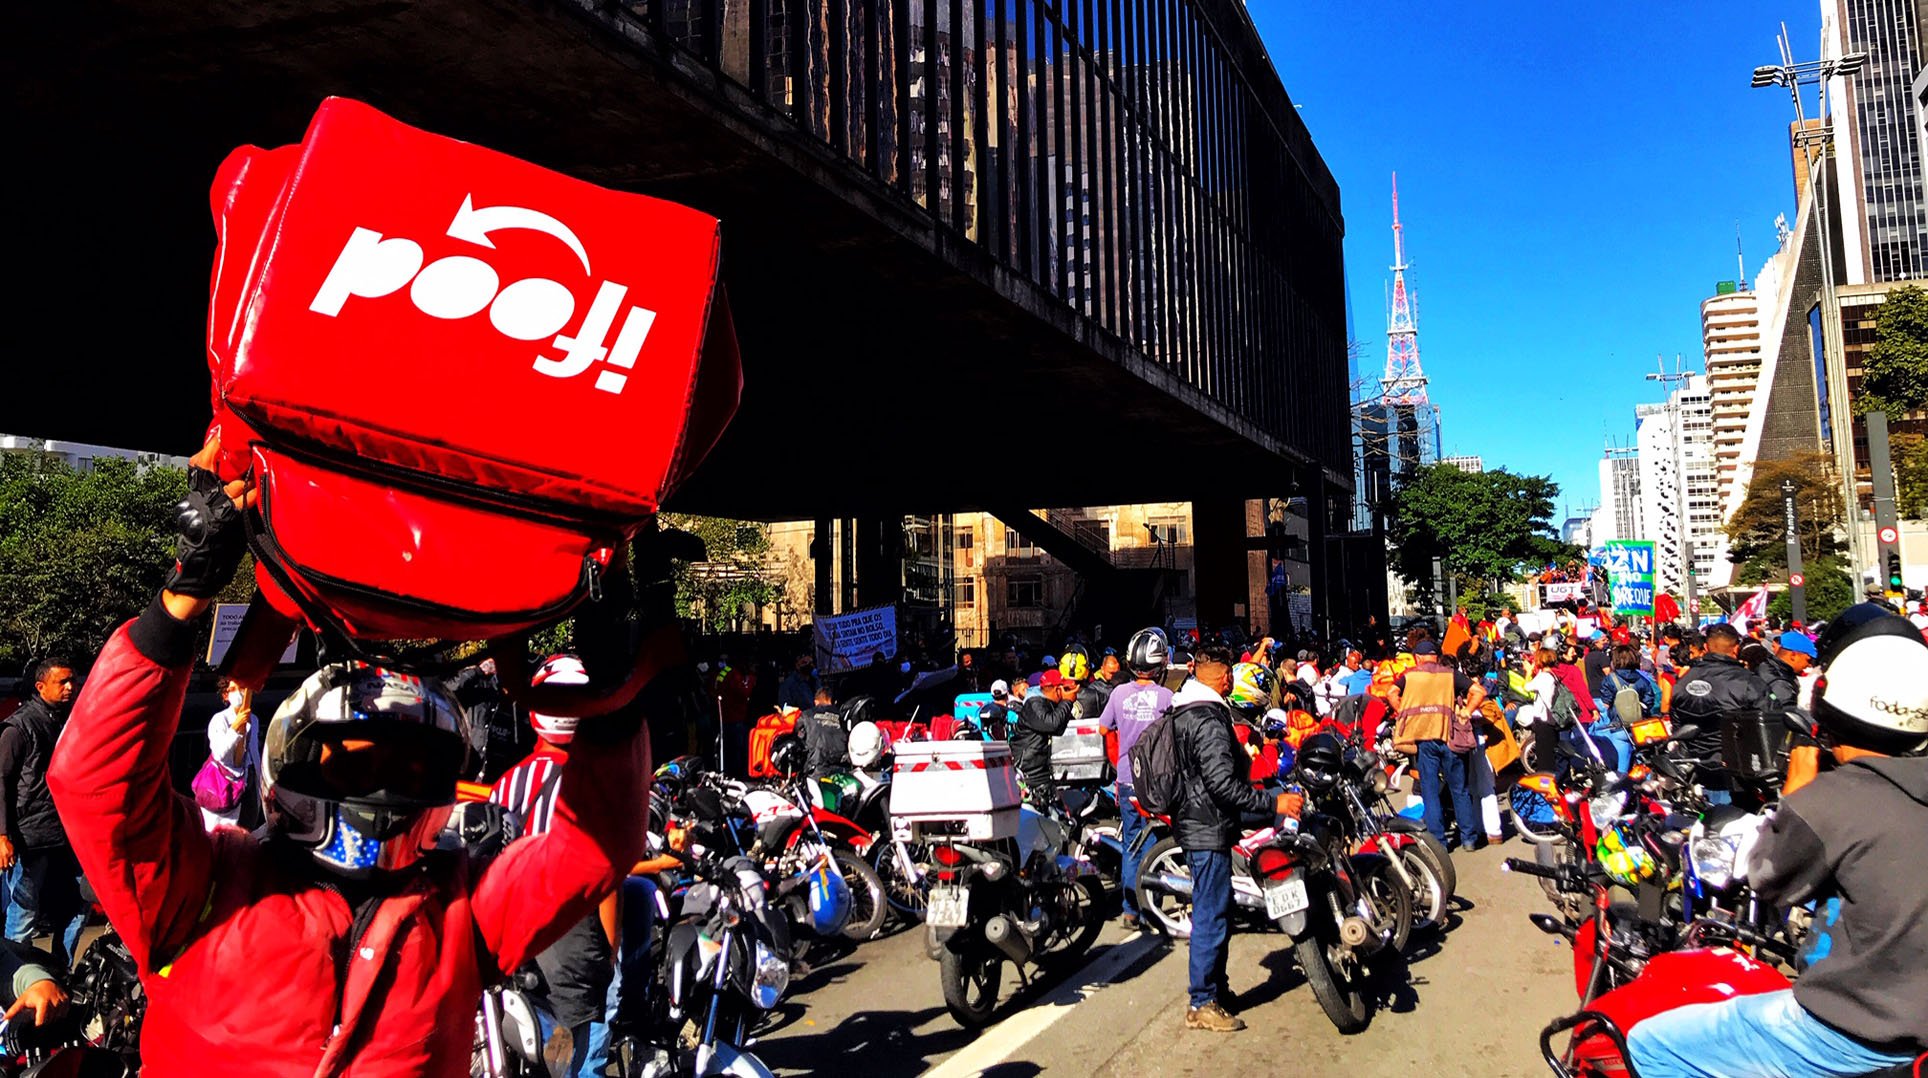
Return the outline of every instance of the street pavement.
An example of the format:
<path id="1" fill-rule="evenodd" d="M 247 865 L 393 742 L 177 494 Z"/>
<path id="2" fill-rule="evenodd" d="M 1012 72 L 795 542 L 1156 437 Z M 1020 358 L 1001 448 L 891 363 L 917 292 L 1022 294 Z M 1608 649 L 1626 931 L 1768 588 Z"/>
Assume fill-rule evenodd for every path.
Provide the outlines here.
<path id="1" fill-rule="evenodd" d="M 751 1049 L 781 1076 L 861 1072 L 865 1078 L 896 1078 L 930 1072 L 939 1078 L 1061 1076 L 1256 1074 L 1528 1078 L 1546 1073 L 1537 1053 L 1538 1032 L 1549 1020 L 1576 1008 L 1569 950 L 1527 924 L 1526 914 L 1547 908 L 1536 881 L 1499 871 L 1504 856 L 1531 856 L 1519 841 L 1457 856 L 1459 909 L 1454 923 L 1436 940 L 1416 936 L 1404 976 L 1361 1035 L 1338 1035 L 1292 964 L 1284 936 L 1275 932 L 1235 932 L 1228 965 L 1235 1008 L 1251 1028 L 1235 1035 L 1183 1030 L 1186 949 L 1111 926 L 1079 967 L 1027 988 L 1008 969 L 1000 1022 L 976 1035 L 957 1027 L 943 1007 L 936 964 L 925 956 L 922 930 L 900 932 L 823 961 L 792 988 L 777 1027 Z"/>

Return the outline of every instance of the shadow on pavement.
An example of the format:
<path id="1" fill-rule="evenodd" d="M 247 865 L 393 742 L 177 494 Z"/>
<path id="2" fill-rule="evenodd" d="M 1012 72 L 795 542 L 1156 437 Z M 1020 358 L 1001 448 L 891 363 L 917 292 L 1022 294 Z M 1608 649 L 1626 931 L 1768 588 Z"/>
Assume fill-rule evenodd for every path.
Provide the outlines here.
<path id="1" fill-rule="evenodd" d="M 817 1033 L 758 1043 L 752 1050 L 770 1069 L 786 1074 L 811 1075 L 849 1074 L 860 1057 L 865 1078 L 908 1078 L 930 1069 L 929 1059 L 957 1051 L 975 1039 L 976 1032 L 953 1026 L 918 1036 L 911 1031 L 939 1018 L 948 1020 L 944 1006 L 915 1010 L 874 1010 L 855 1013 L 836 1026 Z"/>

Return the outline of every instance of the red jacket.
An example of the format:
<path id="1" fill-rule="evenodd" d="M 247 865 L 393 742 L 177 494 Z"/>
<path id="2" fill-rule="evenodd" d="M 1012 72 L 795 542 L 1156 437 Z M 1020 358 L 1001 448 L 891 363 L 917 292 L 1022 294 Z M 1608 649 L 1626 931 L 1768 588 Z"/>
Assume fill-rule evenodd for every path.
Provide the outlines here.
<path id="1" fill-rule="evenodd" d="M 635 825 L 647 768 L 647 737 L 639 734 L 623 749 L 574 755 L 560 782 L 560 802 L 547 835 L 515 841 L 475 879 L 462 858 L 438 854 L 401 892 L 382 901 L 366 934 L 350 948 L 351 908 L 337 893 L 318 884 L 305 854 L 289 857 L 234 828 L 206 834 L 194 805 L 170 787 L 166 758 L 182 711 L 196 631 L 155 607 L 113 635 L 94 667 L 53 757 L 48 782 L 78 858 L 109 919 L 137 960 L 150 1002 L 142 1034 L 145 1075 L 466 1076 L 484 960 L 507 972 L 533 956 L 588 914 L 641 852 L 643 829 Z M 337 988 L 337 953 L 347 962 L 343 987 Z"/>

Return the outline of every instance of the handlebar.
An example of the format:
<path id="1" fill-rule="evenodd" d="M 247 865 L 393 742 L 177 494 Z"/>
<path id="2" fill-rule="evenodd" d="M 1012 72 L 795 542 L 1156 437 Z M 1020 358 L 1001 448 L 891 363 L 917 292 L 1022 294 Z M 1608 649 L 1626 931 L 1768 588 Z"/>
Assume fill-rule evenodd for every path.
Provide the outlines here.
<path id="1" fill-rule="evenodd" d="M 1509 857 L 1502 861 L 1502 870 L 1556 881 L 1564 881 L 1569 879 L 1569 873 L 1561 869 L 1543 866 L 1533 861 Z"/>

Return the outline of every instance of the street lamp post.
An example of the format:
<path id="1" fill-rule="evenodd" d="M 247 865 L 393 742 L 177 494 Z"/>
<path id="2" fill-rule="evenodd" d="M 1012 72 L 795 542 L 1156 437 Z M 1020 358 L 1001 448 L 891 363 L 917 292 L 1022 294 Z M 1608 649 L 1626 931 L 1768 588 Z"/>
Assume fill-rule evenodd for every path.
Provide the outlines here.
<path id="1" fill-rule="evenodd" d="M 1674 451 L 1676 489 L 1679 503 L 1676 514 L 1678 551 L 1682 567 L 1685 608 L 1688 614 L 1690 627 L 1698 627 L 1700 610 L 1693 559 L 1694 547 L 1691 531 L 1691 498 L 1684 463 L 1684 410 L 1681 405 L 1681 394 L 1697 372 L 1682 370 L 1677 358 L 1676 371 L 1669 373 L 1661 361 L 1659 372 L 1646 375 L 1647 380 L 1661 383 L 1666 389 Z"/>
<path id="2" fill-rule="evenodd" d="M 1834 77 L 1850 77 L 1860 72 L 1867 62 L 1867 53 L 1852 53 L 1833 59 L 1795 63 L 1784 22 L 1778 39 L 1782 64 L 1758 66 L 1752 73 L 1752 87 L 1782 86 L 1788 89 L 1797 120 L 1794 140 L 1803 150 L 1809 182 L 1814 187 L 1821 252 L 1822 287 L 1821 294 L 1823 378 L 1831 383 L 1828 440 L 1831 453 L 1841 467 L 1845 506 L 1849 514 L 1849 547 L 1858 568 L 1865 558 L 1855 517 L 1859 502 L 1856 486 L 1849 402 L 1846 398 L 1845 353 L 1834 270 L 1834 253 L 1828 217 L 1826 168 L 1832 146 L 1827 87 Z M 1820 129 L 1810 131 L 1800 88 L 1817 85 Z"/>

